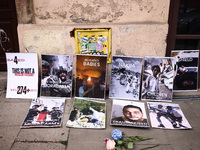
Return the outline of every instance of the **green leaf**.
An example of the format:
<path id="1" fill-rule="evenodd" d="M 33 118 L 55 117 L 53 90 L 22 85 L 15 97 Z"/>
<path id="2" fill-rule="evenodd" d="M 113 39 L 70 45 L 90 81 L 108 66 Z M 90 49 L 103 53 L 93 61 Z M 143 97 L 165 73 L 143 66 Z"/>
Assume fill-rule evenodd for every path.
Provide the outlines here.
<path id="1" fill-rule="evenodd" d="M 122 150 L 121 147 L 115 146 L 115 150 Z"/>
<path id="2" fill-rule="evenodd" d="M 119 145 L 122 145 L 124 143 L 122 142 L 124 141 L 121 140 L 117 141 L 118 146 Z"/>
<path id="3" fill-rule="evenodd" d="M 134 143 L 133 142 L 129 142 L 127 147 L 129 148 L 127 149 L 133 149 L 134 145 Z"/>

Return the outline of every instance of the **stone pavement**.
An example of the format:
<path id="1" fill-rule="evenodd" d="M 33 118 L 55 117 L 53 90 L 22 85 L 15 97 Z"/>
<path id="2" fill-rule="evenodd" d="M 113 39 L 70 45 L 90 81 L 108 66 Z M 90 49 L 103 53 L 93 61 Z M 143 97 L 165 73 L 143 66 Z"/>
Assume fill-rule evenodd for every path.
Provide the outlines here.
<path id="1" fill-rule="evenodd" d="M 68 128 L 65 126 L 73 103 L 73 99 L 67 99 L 66 101 L 65 110 L 63 118 L 62 127 L 60 128 L 38 128 L 20 129 L 20 126 L 26 115 L 31 103 L 31 99 L 6 99 L 6 72 L 0 72 L 0 111 L 1 109 L 0 118 L 0 150 L 35 150 L 39 149 L 44 150 L 98 150 L 104 150 L 105 146 L 103 142 L 106 137 L 111 138 L 111 132 L 116 128 L 121 130 L 127 135 L 137 135 L 151 137 L 154 139 L 147 141 L 143 141 L 136 143 L 135 150 L 138 150 L 145 147 L 150 146 L 157 144 L 161 145 L 152 149 L 157 150 L 200 150 L 200 110 L 199 112 L 200 104 L 200 99 L 186 100 L 178 100 L 172 102 L 174 103 L 178 103 L 187 119 L 192 127 L 192 130 L 171 130 L 153 129 L 151 128 L 147 129 L 124 127 L 110 126 L 111 106 L 113 100 L 106 98 L 107 116 L 107 124 L 106 129 L 102 130 L 86 129 L 80 129 Z M 60 141 L 68 141 L 68 145 L 66 146 L 60 143 Z"/>

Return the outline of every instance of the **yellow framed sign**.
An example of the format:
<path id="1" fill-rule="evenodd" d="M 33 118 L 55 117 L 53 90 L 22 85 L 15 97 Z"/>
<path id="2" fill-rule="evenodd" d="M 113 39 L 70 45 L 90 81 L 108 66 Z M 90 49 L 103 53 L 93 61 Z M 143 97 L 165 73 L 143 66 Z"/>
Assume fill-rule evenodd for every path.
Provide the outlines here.
<path id="1" fill-rule="evenodd" d="M 76 53 L 78 54 L 82 54 L 99 55 L 107 55 L 107 63 L 111 63 L 111 29 L 76 29 L 75 31 L 75 35 Z"/>

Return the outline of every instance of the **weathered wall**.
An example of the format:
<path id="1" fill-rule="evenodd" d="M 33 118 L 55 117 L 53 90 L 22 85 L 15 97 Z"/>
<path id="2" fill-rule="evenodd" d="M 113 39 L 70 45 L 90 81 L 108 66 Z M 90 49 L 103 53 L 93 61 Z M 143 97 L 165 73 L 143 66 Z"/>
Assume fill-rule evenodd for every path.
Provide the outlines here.
<path id="1" fill-rule="evenodd" d="M 166 39 L 168 31 L 168 18 L 169 4 L 170 0 L 92 0 L 79 0 L 75 1 L 71 0 L 61 0 L 57 1 L 53 0 L 31 0 L 27 1 L 23 0 L 16 0 L 16 2 L 23 1 L 25 5 L 18 3 L 24 10 L 22 16 L 18 15 L 19 24 L 18 28 L 20 51 L 23 52 L 37 52 L 39 57 L 41 53 L 54 54 L 71 54 L 75 55 L 75 39 L 69 35 L 74 28 L 112 28 L 112 55 L 120 55 L 144 57 L 145 56 L 165 56 L 166 44 Z M 32 13 L 26 12 L 24 6 L 32 6 Z M 34 21 L 35 21 L 35 24 L 26 24 Z M 107 68 L 110 72 L 110 63 Z M 34 19 L 27 17 L 33 15 Z M 18 10 L 18 14 L 23 12 Z M 111 75 L 109 71 L 107 75 Z"/>

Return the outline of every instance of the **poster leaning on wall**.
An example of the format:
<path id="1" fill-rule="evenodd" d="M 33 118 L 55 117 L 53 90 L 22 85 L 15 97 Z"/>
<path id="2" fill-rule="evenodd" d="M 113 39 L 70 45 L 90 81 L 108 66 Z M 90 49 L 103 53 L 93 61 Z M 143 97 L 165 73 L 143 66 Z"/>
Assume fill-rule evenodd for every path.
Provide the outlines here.
<path id="1" fill-rule="evenodd" d="M 143 100 L 162 101 L 172 101 L 173 82 L 174 70 L 174 62 L 175 62 L 173 57 L 145 57 L 144 64 L 143 73 L 142 84 L 141 99 Z"/>
<path id="2" fill-rule="evenodd" d="M 198 72 L 199 54 L 199 50 L 175 50 L 171 52 L 171 56 L 176 58 L 175 59 L 176 63 L 175 64 L 175 73 L 173 90 L 174 92 L 189 91 L 197 91 L 198 87 Z"/>
<path id="3" fill-rule="evenodd" d="M 7 65 L 7 89 L 6 98 L 37 98 L 38 94 L 38 58 L 36 53 L 6 53 Z"/>
<path id="4" fill-rule="evenodd" d="M 72 93 L 72 72 L 73 60 L 73 56 L 71 55 L 54 55 L 42 54 L 41 57 L 42 66 L 41 77 L 41 96 L 52 97 L 61 97 L 70 98 Z"/>
<path id="5" fill-rule="evenodd" d="M 76 55 L 77 60 L 76 65 L 76 79 L 75 84 L 76 82 L 75 89 L 75 97 L 102 99 L 104 100 L 105 99 L 106 81 L 106 71 L 107 57 L 105 56 L 100 56 L 82 55 Z"/>
<path id="6" fill-rule="evenodd" d="M 60 127 L 62 122 L 63 111 L 64 111 L 65 100 L 64 98 L 60 99 L 46 99 L 38 98 L 32 100 L 30 107 L 26 116 L 21 126 L 21 128 L 40 127 Z"/>
<path id="7" fill-rule="evenodd" d="M 143 59 L 142 57 L 137 57 L 119 56 L 113 56 L 112 61 L 111 78 L 109 94 L 109 98 L 129 99 L 132 100 L 139 100 L 140 90 L 140 84 L 142 67 Z"/>

